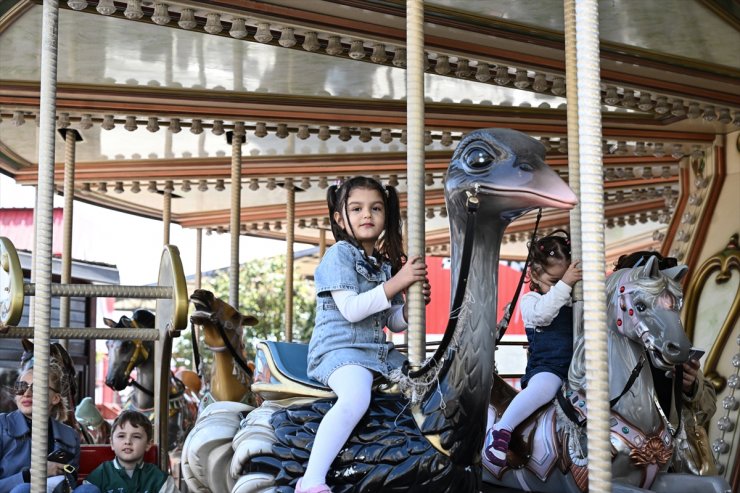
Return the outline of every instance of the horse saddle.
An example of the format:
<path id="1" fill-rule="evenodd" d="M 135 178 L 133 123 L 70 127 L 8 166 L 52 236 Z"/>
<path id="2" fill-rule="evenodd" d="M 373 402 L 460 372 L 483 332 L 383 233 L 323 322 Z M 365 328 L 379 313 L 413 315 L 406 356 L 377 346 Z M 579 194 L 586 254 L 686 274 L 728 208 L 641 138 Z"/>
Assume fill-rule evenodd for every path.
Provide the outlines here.
<path id="1" fill-rule="evenodd" d="M 499 480 L 506 469 L 521 469 L 525 467 L 538 476 L 541 480 L 545 481 L 556 464 L 558 455 L 556 451 L 560 446 L 556 431 L 555 415 L 553 406 L 547 404 L 541 407 L 519 425 L 512 434 L 507 455 L 507 465 L 501 468 L 488 464 L 488 468 Z M 497 421 L 501 418 L 513 399 L 517 395 L 517 391 L 507 383 L 498 375 L 494 373 L 493 387 L 490 404 L 495 412 Z"/>
<path id="2" fill-rule="evenodd" d="M 266 400 L 274 400 L 295 397 L 327 398 L 337 397 L 329 387 L 307 376 L 307 366 L 308 344 L 267 341 L 261 341 L 257 345 L 254 376 L 252 390 Z M 375 380 L 373 390 L 385 393 L 397 393 L 396 386 L 390 386 L 382 377 Z"/>

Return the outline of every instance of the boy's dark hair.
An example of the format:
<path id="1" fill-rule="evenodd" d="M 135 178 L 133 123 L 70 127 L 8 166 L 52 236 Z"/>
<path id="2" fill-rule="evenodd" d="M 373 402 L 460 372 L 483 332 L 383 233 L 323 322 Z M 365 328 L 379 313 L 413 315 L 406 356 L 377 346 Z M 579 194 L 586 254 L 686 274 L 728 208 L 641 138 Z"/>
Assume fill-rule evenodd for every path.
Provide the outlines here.
<path id="1" fill-rule="evenodd" d="M 111 434 L 113 434 L 118 427 L 127 423 L 131 425 L 132 427 L 143 428 L 147 437 L 147 441 L 153 440 L 153 427 L 151 421 L 143 413 L 133 410 L 124 410 L 114 419 L 111 429 Z"/>
<path id="2" fill-rule="evenodd" d="M 659 269 L 662 270 L 677 266 L 678 262 L 676 258 L 672 257 L 664 257 L 656 251 L 639 251 L 633 253 L 620 256 L 615 265 L 614 270 L 615 271 L 626 268 L 632 268 L 636 266 L 644 266 L 651 257 L 655 257 L 658 262 Z"/>
<path id="3" fill-rule="evenodd" d="M 343 240 L 360 247 L 355 239 L 351 224 L 347 223 L 352 235 L 344 230 L 335 220 L 334 213 L 339 212 L 342 216 L 347 217 L 347 200 L 351 191 L 356 188 L 360 188 L 378 191 L 383 198 L 385 213 L 385 227 L 373 256 L 378 262 L 387 261 L 391 264 L 393 274 L 399 271 L 403 264 L 405 257 L 403 250 L 401 221 L 400 214 L 400 202 L 395 188 L 391 186 L 384 186 L 375 179 L 362 176 L 356 176 L 346 181 L 339 186 L 333 185 L 327 190 L 327 200 L 331 229 L 336 242 Z"/>
<path id="4" fill-rule="evenodd" d="M 531 290 L 539 292 L 537 284 L 532 280 L 531 275 L 532 272 L 538 275 L 542 274 L 547 266 L 553 263 L 560 262 L 570 263 L 571 259 L 571 246 L 569 233 L 566 230 L 558 229 L 541 238 L 536 238 L 529 244 L 530 254 L 530 274 L 529 285 Z"/>

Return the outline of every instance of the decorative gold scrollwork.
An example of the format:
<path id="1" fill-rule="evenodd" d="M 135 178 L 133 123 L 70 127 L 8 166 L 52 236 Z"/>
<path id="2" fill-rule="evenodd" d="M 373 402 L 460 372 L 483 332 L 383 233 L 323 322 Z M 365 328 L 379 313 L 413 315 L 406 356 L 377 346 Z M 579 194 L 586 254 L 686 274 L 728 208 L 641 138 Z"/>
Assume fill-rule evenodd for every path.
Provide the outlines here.
<path id="1" fill-rule="evenodd" d="M 685 329 L 690 340 L 694 339 L 699 304 L 702 292 L 710 276 L 716 271 L 715 284 L 723 284 L 730 280 L 733 274 L 732 269 L 737 270 L 740 276 L 740 247 L 738 243 L 738 235 L 736 232 L 731 238 L 724 250 L 705 261 L 690 281 L 685 298 Z M 704 364 L 704 372 L 706 377 L 710 379 L 718 394 L 726 386 L 726 379 L 717 373 L 716 368 L 723 349 L 740 315 L 740 289 L 738 289 L 733 299 L 728 313 L 708 354 Z"/>

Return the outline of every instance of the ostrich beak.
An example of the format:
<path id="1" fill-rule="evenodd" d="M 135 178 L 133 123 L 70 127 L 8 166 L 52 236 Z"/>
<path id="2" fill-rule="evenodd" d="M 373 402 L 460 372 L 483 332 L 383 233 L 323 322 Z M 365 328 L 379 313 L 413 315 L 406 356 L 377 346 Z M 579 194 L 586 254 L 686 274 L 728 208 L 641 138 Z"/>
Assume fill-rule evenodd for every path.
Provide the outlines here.
<path id="1" fill-rule="evenodd" d="M 496 196 L 501 199 L 516 203 L 520 207 L 519 211 L 541 207 L 550 207 L 560 209 L 572 209 L 578 202 L 576 195 L 556 172 L 543 163 L 534 173 L 529 173 L 525 181 L 518 178 L 509 180 L 505 179 L 492 183 L 482 182 L 478 184 L 482 193 Z M 514 165 L 510 170 L 516 170 Z"/>
<path id="2" fill-rule="evenodd" d="M 578 203 L 578 199 L 575 194 L 562 178 L 554 171 L 548 167 L 534 175 L 530 190 L 524 189 L 523 192 L 534 194 L 542 202 L 535 205 L 538 207 L 551 207 L 561 209 L 573 209 Z"/>

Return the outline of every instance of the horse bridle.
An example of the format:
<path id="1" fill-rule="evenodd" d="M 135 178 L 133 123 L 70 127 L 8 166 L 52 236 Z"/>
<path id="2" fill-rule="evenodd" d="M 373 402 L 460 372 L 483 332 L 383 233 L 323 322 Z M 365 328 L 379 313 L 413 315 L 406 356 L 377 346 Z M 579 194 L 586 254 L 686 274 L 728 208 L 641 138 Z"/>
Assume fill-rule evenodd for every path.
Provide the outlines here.
<path id="1" fill-rule="evenodd" d="M 134 351 L 125 370 L 125 374 L 128 378 L 127 386 L 132 386 L 149 396 L 154 398 L 154 392 L 144 387 L 134 379 L 130 377 L 131 373 L 135 367 L 149 358 L 149 351 L 145 346 L 142 339 L 135 339 L 131 341 L 134 345 Z M 136 328 L 135 322 L 133 323 Z"/>

